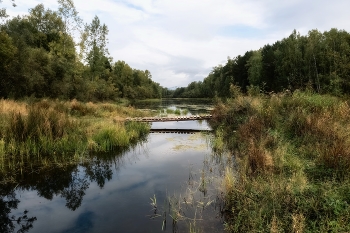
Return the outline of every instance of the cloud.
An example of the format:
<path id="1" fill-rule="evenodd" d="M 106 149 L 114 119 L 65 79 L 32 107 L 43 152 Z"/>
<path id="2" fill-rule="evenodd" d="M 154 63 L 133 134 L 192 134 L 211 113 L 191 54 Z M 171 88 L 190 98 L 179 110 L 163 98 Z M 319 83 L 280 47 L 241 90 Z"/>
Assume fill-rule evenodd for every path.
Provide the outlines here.
<path id="1" fill-rule="evenodd" d="M 228 56 L 232 57 L 243 55 L 246 51 L 258 49 L 268 43 L 273 43 L 286 37 L 295 29 L 305 35 L 310 29 L 328 30 L 332 28 L 344 29 L 350 31 L 347 11 L 350 7 L 350 0 L 338 0 L 331 3 L 325 0 L 316 1 L 310 0 L 292 0 L 288 1 L 266 0 L 257 1 L 249 0 L 193 0 L 189 1 L 181 0 L 106 0 L 94 1 L 74 0 L 75 5 L 80 15 L 86 23 L 90 23 L 96 14 L 109 28 L 109 51 L 114 60 L 123 60 L 135 69 L 146 69 L 150 70 L 155 81 L 166 87 L 185 86 L 191 82 L 202 80 L 214 66 L 225 63 Z M 32 8 L 41 1 L 29 0 L 22 3 L 18 0 L 17 4 L 24 6 L 8 9 L 12 11 L 29 12 L 23 8 Z M 46 7 L 54 9 L 58 6 L 56 0 L 49 0 L 44 3 Z"/>

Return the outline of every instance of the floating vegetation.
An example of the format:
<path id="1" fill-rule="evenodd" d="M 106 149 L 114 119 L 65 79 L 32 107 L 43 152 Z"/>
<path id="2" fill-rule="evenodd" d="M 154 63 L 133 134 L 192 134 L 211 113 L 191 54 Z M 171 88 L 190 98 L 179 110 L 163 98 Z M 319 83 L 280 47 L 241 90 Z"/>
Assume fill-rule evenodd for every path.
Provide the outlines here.
<path id="1" fill-rule="evenodd" d="M 167 138 L 168 141 L 172 141 L 174 145 L 172 149 L 175 151 L 192 150 L 202 150 L 206 148 L 207 148 L 207 144 L 204 142 L 198 143 L 194 143 L 195 140 L 196 142 L 199 138 L 203 138 L 203 134 L 201 133 L 193 133 L 195 134 L 191 134 L 184 138 L 185 137 L 177 137 Z"/>

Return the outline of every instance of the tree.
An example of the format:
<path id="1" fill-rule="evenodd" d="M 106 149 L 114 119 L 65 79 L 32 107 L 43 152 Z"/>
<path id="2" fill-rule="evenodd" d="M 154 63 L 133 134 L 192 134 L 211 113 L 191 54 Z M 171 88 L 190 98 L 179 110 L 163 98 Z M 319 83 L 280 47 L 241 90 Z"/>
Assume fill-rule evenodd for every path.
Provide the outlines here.
<path id="1" fill-rule="evenodd" d="M 6 12 L 6 8 L 0 8 L 0 19 L 5 18 L 9 17 L 8 16 Z M 15 7 L 16 7 L 15 0 L 11 0 L 12 2 L 12 6 Z M 3 0 L 0 0 L 0 4 L 2 1 Z"/>
<path id="2" fill-rule="evenodd" d="M 7 97 L 7 93 L 10 80 L 7 77 L 9 76 L 9 72 L 14 58 L 17 51 L 17 48 L 13 45 L 12 40 L 5 31 L 0 31 L 0 97 Z"/>
<path id="3" fill-rule="evenodd" d="M 257 50 L 252 53 L 252 55 L 247 62 L 248 72 L 248 76 L 249 84 L 255 86 L 259 86 L 261 83 L 262 64 L 262 61 L 261 50 Z"/>
<path id="4" fill-rule="evenodd" d="M 261 85 L 265 87 L 266 85 L 266 90 L 264 91 L 273 91 L 277 89 L 276 87 L 275 70 L 275 46 L 276 48 L 279 42 L 276 42 L 273 46 L 269 45 L 269 44 L 264 46 L 261 51 L 262 61 L 262 83 Z"/>
<path id="5" fill-rule="evenodd" d="M 113 67 L 113 80 L 115 84 L 116 84 L 118 88 L 122 93 L 122 97 L 126 98 L 128 88 L 125 87 L 129 87 L 133 85 L 133 71 L 131 67 L 124 61 L 120 61 L 120 60 L 116 62 Z"/>
<path id="6" fill-rule="evenodd" d="M 308 39 L 306 53 L 306 58 L 308 62 L 309 70 L 309 82 L 316 85 L 316 89 L 319 93 L 321 90 L 321 86 L 318 67 L 319 65 L 319 61 L 318 54 L 320 53 L 323 42 L 323 35 L 317 30 L 310 30 L 308 34 Z"/>
<path id="7" fill-rule="evenodd" d="M 82 20 L 78 15 L 78 13 L 74 5 L 74 4 L 73 0 L 58 0 L 59 7 L 58 10 L 59 14 L 62 18 L 63 22 L 63 35 L 64 39 L 63 46 L 63 50 L 65 53 L 67 39 L 68 37 L 73 35 L 74 32 L 78 30 L 80 31 L 82 24 Z"/>
<path id="8" fill-rule="evenodd" d="M 84 33 L 82 35 L 81 49 L 83 52 L 85 60 L 89 65 L 91 74 L 90 73 L 91 79 L 93 79 L 98 76 L 100 76 L 104 73 L 106 69 L 111 67 L 109 61 L 107 57 L 109 54 L 107 47 L 108 40 L 107 37 L 109 31 L 106 25 L 101 23 L 98 17 L 95 16 L 90 25 L 86 25 Z"/>
<path id="9" fill-rule="evenodd" d="M 276 67 L 275 73 L 276 75 L 276 82 L 278 85 L 279 91 L 286 88 L 291 89 L 295 89 L 298 85 L 298 83 L 303 83 L 302 77 L 305 75 L 302 73 L 303 61 L 303 55 L 301 49 L 301 45 L 300 34 L 294 30 L 292 34 L 288 37 L 284 39 L 280 42 L 276 48 L 275 52 L 276 62 L 275 61 Z"/>
<path id="10" fill-rule="evenodd" d="M 45 48 L 48 51 L 50 51 L 50 43 L 59 41 L 62 33 L 59 32 L 62 31 L 64 26 L 61 17 L 57 13 L 50 10 L 45 10 L 44 4 L 40 4 L 35 7 L 29 10 L 29 14 L 28 19 L 32 26 L 34 30 L 34 38 L 36 46 Z"/>

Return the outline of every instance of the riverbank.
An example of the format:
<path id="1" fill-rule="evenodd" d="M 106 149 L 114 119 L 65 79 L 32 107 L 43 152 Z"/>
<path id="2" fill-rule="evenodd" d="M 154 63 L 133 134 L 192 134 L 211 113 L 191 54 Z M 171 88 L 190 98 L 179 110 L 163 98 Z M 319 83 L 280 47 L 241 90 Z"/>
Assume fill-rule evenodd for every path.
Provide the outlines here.
<path id="1" fill-rule="evenodd" d="M 125 122 L 125 117 L 140 117 L 151 116 L 152 112 L 140 111 L 131 107 L 127 107 L 112 103 L 83 103 L 75 100 L 69 101 L 63 101 L 42 99 L 37 101 L 22 101 L 0 100 L 0 173 L 3 178 L 2 182 L 11 181 L 11 177 L 17 173 L 29 169 L 52 166 L 61 166 L 89 159 L 89 154 L 95 152 L 104 152 L 125 149 L 142 139 L 148 133 L 150 128 L 148 124 L 136 122 Z"/>
<path id="2" fill-rule="evenodd" d="M 226 229 L 231 232 L 350 232 L 350 175 L 350 108 L 348 102 L 339 98 L 327 95 L 297 92 L 289 93 L 276 94 L 269 96 L 239 96 L 224 103 L 218 103 L 213 113 L 212 125 L 216 131 L 216 140 L 214 144 L 217 150 L 222 150 L 225 144 L 232 155 L 232 163 L 227 165 L 223 186 L 225 191 L 226 215 Z"/>

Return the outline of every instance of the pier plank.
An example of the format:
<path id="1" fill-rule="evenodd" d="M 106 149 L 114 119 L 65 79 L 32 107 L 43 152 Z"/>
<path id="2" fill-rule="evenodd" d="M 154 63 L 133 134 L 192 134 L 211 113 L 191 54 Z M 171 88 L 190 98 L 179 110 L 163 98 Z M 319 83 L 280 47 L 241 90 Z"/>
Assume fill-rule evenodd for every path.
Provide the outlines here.
<path id="1" fill-rule="evenodd" d="M 130 121 L 145 122 L 154 122 L 173 121 L 185 121 L 202 120 L 211 119 L 212 117 L 212 115 L 191 115 L 193 116 L 188 116 L 170 117 L 149 117 L 139 118 L 141 117 L 135 118 L 127 118 L 126 121 Z"/>

